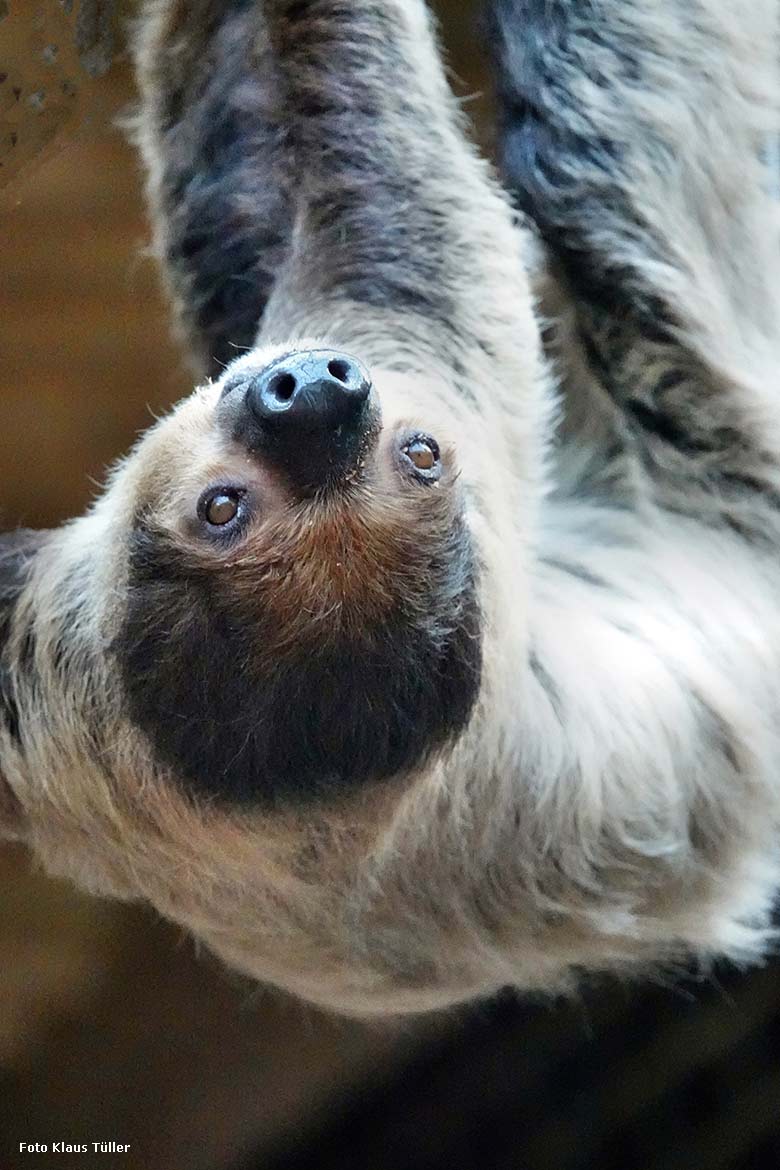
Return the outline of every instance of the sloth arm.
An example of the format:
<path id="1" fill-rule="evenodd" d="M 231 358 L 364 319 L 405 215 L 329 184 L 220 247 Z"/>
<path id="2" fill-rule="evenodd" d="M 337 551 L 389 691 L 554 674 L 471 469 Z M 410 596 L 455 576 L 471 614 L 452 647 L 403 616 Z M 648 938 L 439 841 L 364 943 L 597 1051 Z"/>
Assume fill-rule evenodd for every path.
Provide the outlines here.
<path id="1" fill-rule="evenodd" d="M 463 133 L 464 121 L 444 77 L 425 5 L 418 0 L 290 3 L 285 0 L 199 0 L 187 7 L 170 1 L 147 4 L 134 46 L 142 99 L 134 131 L 146 164 L 156 246 L 195 367 L 213 374 L 251 345 L 321 332 L 358 347 L 369 358 L 400 369 L 438 366 L 472 397 L 481 379 L 470 375 L 475 364 L 494 386 L 507 379 L 501 365 L 520 341 L 529 298 L 526 264 L 527 234 L 514 231 L 503 194 Z M 536 350 L 537 338 L 527 338 L 528 352 Z"/>
<path id="2" fill-rule="evenodd" d="M 725 6 L 714 0 L 658 0 L 645 6 L 617 0 L 497 0 L 492 9 L 493 45 L 499 92 L 501 169 L 516 204 L 538 227 L 576 310 L 575 332 L 589 371 L 620 416 L 621 432 L 642 464 L 644 483 L 655 499 L 681 512 L 738 522 L 743 505 L 748 527 L 757 507 L 756 488 L 778 501 L 778 413 L 773 391 L 778 369 L 780 298 L 777 207 L 770 195 L 761 153 L 777 127 L 776 108 L 780 95 L 775 56 L 778 10 L 776 0 L 742 0 Z"/>

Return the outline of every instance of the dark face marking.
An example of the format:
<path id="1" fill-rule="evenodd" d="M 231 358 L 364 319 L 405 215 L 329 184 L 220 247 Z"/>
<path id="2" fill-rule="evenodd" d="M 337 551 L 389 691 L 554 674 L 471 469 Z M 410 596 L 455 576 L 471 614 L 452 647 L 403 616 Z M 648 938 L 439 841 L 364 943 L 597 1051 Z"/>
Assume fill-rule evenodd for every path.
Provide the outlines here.
<path id="1" fill-rule="evenodd" d="M 140 528 L 132 539 L 127 613 L 115 647 L 132 719 L 145 733 L 159 755 L 194 791 L 219 799 L 269 804 L 325 797 L 363 782 L 387 779 L 420 764 L 465 727 L 478 692 L 482 657 L 473 552 L 465 524 L 438 490 L 422 488 L 414 506 L 361 517 L 358 504 L 334 510 L 319 500 L 269 535 L 219 563 L 159 532 Z"/>

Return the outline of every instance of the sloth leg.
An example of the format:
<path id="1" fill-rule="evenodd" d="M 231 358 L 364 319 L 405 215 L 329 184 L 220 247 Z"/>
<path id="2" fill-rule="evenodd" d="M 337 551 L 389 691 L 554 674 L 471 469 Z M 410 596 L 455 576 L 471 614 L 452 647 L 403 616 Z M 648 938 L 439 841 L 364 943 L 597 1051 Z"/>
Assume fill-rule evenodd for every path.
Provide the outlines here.
<path id="1" fill-rule="evenodd" d="M 589 370 L 616 405 L 649 490 L 674 509 L 701 515 L 725 511 L 734 524 L 750 526 L 758 487 L 775 506 L 780 502 L 780 420 L 775 387 L 780 360 L 780 296 L 777 210 L 771 200 L 761 155 L 777 124 L 779 86 L 776 56 L 778 7 L 775 0 L 658 0 L 650 5 L 601 0 L 495 0 L 492 13 L 501 113 L 501 165 L 518 206 L 534 220 L 576 304 L 576 330 Z"/>

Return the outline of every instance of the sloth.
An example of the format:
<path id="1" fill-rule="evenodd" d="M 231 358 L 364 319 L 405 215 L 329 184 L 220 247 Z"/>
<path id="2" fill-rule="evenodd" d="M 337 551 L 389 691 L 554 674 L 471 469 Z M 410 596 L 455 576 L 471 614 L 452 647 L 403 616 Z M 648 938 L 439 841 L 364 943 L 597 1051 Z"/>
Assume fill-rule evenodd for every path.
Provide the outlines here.
<path id="1" fill-rule="evenodd" d="M 598 0 L 494 0 L 485 20 L 497 89 L 499 178 L 472 146 L 420 0 L 146 0 L 135 42 L 141 101 L 134 129 L 147 170 L 155 242 L 198 389 L 141 437 L 87 515 L 55 531 L 7 533 L 0 552 L 0 824 L 48 869 L 100 895 L 143 900 L 194 934 L 231 967 L 336 1011 L 360 1014 L 419 1012 L 513 988 L 565 992 L 591 972 L 625 974 L 688 961 L 757 960 L 767 949 L 778 878 L 780 711 L 780 316 L 777 219 L 764 153 L 777 124 L 775 0 Z"/>

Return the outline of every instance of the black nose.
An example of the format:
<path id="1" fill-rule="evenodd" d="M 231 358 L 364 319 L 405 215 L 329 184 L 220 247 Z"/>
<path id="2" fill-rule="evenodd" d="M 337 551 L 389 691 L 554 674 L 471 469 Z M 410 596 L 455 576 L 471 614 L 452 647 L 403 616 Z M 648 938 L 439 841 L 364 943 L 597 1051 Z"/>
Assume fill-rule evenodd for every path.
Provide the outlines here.
<path id="1" fill-rule="evenodd" d="M 291 354 L 273 363 L 253 379 L 248 394 L 248 403 L 261 424 L 306 433 L 335 430 L 340 427 L 354 425 L 368 399 L 371 383 L 366 371 L 356 359 L 331 350 L 309 350 Z"/>
<path id="2" fill-rule="evenodd" d="M 372 401 L 370 376 L 361 363 L 355 358 L 333 350 L 320 349 L 294 352 L 277 359 L 259 372 L 244 371 L 224 386 L 223 394 L 235 437 L 243 440 L 252 449 L 282 468 L 297 487 L 310 492 L 347 477 L 356 467 L 369 438 L 376 430 L 377 410 Z"/>

